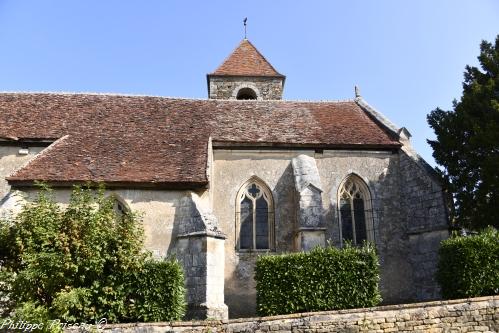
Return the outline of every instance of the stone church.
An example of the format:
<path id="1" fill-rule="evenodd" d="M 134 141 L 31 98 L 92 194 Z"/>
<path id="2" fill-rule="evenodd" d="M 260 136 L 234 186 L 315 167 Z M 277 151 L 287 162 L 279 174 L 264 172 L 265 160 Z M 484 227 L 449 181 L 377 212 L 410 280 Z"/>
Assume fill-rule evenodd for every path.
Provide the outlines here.
<path id="1" fill-rule="evenodd" d="M 189 316 L 200 318 L 222 318 L 254 315 L 256 299 L 253 264 L 259 255 L 301 251 L 328 244 L 341 247 L 346 240 L 358 245 L 367 240 L 375 244 L 381 260 L 381 292 L 386 304 L 439 298 L 439 291 L 434 277 L 439 242 L 449 236 L 445 195 L 433 169 L 412 149 L 409 130 L 397 127 L 364 100 L 357 88 L 353 99 L 342 101 L 293 101 L 281 100 L 286 78 L 273 67 L 248 39 L 244 39 L 215 71 L 207 75 L 208 99 L 199 99 L 80 93 L 0 93 L 0 208 L 2 214 L 14 214 L 22 200 L 29 200 L 36 194 L 35 181 L 43 181 L 53 186 L 57 201 L 67 203 L 72 185 L 89 182 L 104 183 L 120 209 L 141 212 L 146 236 L 145 247 L 158 258 L 173 256 L 181 262 L 185 270 Z"/>

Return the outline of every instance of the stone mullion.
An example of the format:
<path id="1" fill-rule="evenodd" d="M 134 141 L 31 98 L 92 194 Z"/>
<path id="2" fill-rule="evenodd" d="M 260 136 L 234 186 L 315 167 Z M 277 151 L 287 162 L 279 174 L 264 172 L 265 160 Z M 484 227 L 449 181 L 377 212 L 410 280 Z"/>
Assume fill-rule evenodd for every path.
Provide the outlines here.
<path id="1" fill-rule="evenodd" d="M 273 214 L 270 210 L 270 206 L 268 202 L 267 203 L 268 208 L 269 206 L 267 217 L 268 217 L 267 221 L 268 227 L 268 246 L 269 250 L 273 250 L 273 244 L 272 240 L 274 236 L 273 233 L 273 228 L 272 224 Z"/>
<path id="2" fill-rule="evenodd" d="M 251 198 L 252 200 L 252 213 L 253 221 L 252 219 L 253 237 L 253 249 L 256 249 L 256 200 L 255 198 Z"/>
<path id="3" fill-rule="evenodd" d="M 354 245 L 357 245 L 356 236 L 355 218 L 354 210 L 353 197 L 350 197 L 351 216 L 351 217 L 353 240 Z"/>
<path id="4" fill-rule="evenodd" d="M 339 223 L 339 230 L 340 242 L 340 246 L 343 247 L 343 236 L 342 231 L 343 223 L 341 211 L 341 199 L 343 194 L 341 192 L 340 194 L 337 198 L 337 208 Z"/>

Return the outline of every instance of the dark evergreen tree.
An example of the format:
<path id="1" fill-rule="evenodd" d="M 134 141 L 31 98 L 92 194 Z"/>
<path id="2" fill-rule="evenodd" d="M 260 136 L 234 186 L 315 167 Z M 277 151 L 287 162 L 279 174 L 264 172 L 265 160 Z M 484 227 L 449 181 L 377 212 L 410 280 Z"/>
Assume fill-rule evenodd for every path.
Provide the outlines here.
<path id="1" fill-rule="evenodd" d="M 499 34 L 495 41 L 495 45 L 485 41 L 481 42 L 479 60 L 481 69 L 476 67 L 466 66 L 463 85 L 463 95 L 459 101 L 453 101 L 453 111 L 445 111 L 438 108 L 432 111 L 427 118 L 429 125 L 435 130 L 436 140 L 427 140 L 434 150 L 433 155 L 437 163 L 444 167 L 442 174 L 453 197 L 455 206 L 452 218 L 455 226 L 476 229 L 481 229 L 489 225 L 499 228 Z"/>

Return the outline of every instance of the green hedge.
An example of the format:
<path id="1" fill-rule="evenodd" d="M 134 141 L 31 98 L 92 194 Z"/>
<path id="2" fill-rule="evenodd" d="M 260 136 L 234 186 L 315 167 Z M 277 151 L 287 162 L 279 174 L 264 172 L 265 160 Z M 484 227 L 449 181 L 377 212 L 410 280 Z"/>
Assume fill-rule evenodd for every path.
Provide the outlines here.
<path id="1" fill-rule="evenodd" d="M 140 271 L 132 274 L 130 281 L 135 292 L 132 297 L 133 301 L 135 320 L 148 322 L 151 321 L 162 321 L 179 320 L 184 316 L 186 307 L 183 269 L 177 261 L 155 261 L 151 260 L 144 264 Z"/>
<path id="2" fill-rule="evenodd" d="M 262 256 L 257 259 L 255 271 L 255 278 L 257 285 L 257 312 L 263 316 L 292 313 L 375 306 L 382 300 L 378 289 L 379 279 L 379 263 L 375 248 L 371 245 L 366 245 L 362 247 L 354 247 L 348 246 L 342 249 L 333 247 L 317 248 L 307 253 L 299 253 L 280 255 L 270 255 Z"/>
<path id="3" fill-rule="evenodd" d="M 442 290 L 442 296 L 448 299 L 494 295 L 499 294 L 499 231 L 490 228 L 477 235 L 465 237 L 461 236 L 455 237 L 442 241 L 439 253 L 439 262 L 437 278 Z"/>

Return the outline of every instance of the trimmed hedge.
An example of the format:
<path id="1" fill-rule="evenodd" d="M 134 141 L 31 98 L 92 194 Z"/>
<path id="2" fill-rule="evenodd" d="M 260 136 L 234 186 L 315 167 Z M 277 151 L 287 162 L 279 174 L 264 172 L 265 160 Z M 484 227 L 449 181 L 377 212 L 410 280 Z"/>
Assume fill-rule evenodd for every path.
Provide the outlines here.
<path id="1" fill-rule="evenodd" d="M 442 290 L 442 296 L 447 299 L 473 297 L 493 295 L 499 294 L 499 232 L 493 228 L 489 228 L 477 235 L 464 237 L 464 236 L 453 237 L 443 241 L 439 250 L 439 260 L 437 278 Z"/>
<path id="2" fill-rule="evenodd" d="M 294 313 L 375 306 L 381 302 L 381 296 L 378 288 L 379 280 L 379 262 L 374 246 L 368 244 L 361 247 L 348 246 L 342 249 L 332 247 L 322 248 L 318 247 L 307 253 L 297 253 L 281 255 L 268 255 L 259 257 L 256 262 L 255 275 L 257 294 L 257 312 L 263 316 Z"/>
<path id="3" fill-rule="evenodd" d="M 168 321 L 179 320 L 184 316 L 186 308 L 184 278 L 183 269 L 177 261 L 158 261 L 150 260 L 144 264 L 140 271 L 132 274 L 130 283 L 133 284 L 134 293 L 132 297 L 134 301 L 134 320 L 147 322 L 152 321 Z"/>

